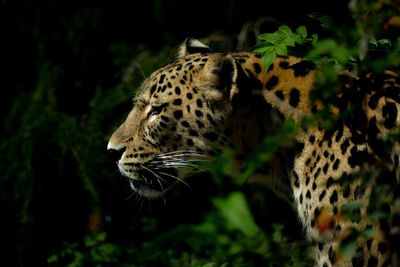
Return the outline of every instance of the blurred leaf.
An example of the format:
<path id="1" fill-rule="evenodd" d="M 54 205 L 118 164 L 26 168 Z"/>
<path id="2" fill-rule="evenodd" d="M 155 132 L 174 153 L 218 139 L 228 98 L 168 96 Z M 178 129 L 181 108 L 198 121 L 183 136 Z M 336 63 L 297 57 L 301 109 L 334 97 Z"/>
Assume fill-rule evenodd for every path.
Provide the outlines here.
<path id="1" fill-rule="evenodd" d="M 307 30 L 305 26 L 301 26 L 296 29 L 296 33 L 298 33 L 301 38 L 304 39 L 307 37 Z"/>
<path id="2" fill-rule="evenodd" d="M 331 16 L 327 15 L 324 15 L 320 13 L 312 13 L 308 16 L 310 17 L 317 20 L 321 23 L 321 26 L 330 30 L 336 31 L 338 28 L 333 21 Z"/>
<path id="3" fill-rule="evenodd" d="M 239 230 L 247 236 L 249 237 L 253 237 L 261 231 L 256 224 L 255 224 L 246 200 L 242 193 L 236 192 L 232 192 L 226 199 L 220 198 L 216 198 L 213 202 L 221 214 L 227 221 L 228 224 L 235 229 Z"/>

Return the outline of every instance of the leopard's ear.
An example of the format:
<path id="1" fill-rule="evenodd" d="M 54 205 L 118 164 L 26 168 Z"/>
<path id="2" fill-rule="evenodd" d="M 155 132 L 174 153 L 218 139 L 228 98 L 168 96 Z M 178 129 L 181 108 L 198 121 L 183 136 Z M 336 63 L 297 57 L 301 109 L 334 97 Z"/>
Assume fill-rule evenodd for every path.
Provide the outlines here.
<path id="1" fill-rule="evenodd" d="M 208 46 L 196 39 L 190 37 L 186 39 L 180 47 L 180 48 L 178 52 L 178 58 L 180 58 L 190 54 L 197 53 L 206 53 L 210 52 L 210 48 Z"/>
<path id="2" fill-rule="evenodd" d="M 223 95 L 231 101 L 235 95 L 239 93 L 239 89 L 238 85 L 242 83 L 244 75 L 243 71 L 241 66 L 232 55 L 220 54 L 215 54 L 209 61 L 206 66 L 206 79 L 208 82 L 209 87 L 213 89 L 223 93 Z"/>

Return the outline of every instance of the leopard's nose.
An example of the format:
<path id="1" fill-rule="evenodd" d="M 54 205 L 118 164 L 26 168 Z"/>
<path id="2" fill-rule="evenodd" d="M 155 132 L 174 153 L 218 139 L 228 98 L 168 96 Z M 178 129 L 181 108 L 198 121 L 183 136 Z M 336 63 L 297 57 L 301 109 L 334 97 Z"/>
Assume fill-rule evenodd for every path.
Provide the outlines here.
<path id="1" fill-rule="evenodd" d="M 119 161 L 121 158 L 126 149 L 126 147 L 124 146 L 114 146 L 110 141 L 107 146 L 107 148 L 115 161 Z"/>

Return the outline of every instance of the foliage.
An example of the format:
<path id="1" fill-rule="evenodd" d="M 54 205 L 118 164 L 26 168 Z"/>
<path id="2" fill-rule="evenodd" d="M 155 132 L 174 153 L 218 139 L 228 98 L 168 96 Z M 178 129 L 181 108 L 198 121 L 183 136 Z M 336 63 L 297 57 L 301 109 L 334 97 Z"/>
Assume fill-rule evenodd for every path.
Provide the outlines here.
<path id="1" fill-rule="evenodd" d="M 225 198 L 214 198 L 215 209 L 208 213 L 202 222 L 198 224 L 186 224 L 175 227 L 163 233 L 143 241 L 143 243 L 135 246 L 131 243 L 125 244 L 118 244 L 108 241 L 106 232 L 93 232 L 86 236 L 82 242 L 66 243 L 61 251 L 49 257 L 48 263 L 71 267 L 87 266 L 89 264 L 96 266 L 195 266 L 255 266 L 264 265 L 266 261 L 268 266 L 282 266 L 283 261 L 285 266 L 309 266 L 304 260 L 306 253 L 297 249 L 293 251 L 294 246 L 283 233 L 284 225 L 274 224 L 272 233 L 264 233 L 255 223 L 243 194 L 238 192 L 232 192 Z M 150 218 L 142 223 L 156 225 L 155 218 Z M 150 237 L 153 230 L 147 230 Z"/>
<path id="2" fill-rule="evenodd" d="M 288 26 L 281 26 L 276 32 L 272 33 L 267 33 L 259 35 L 258 38 L 260 42 L 253 51 L 262 54 L 264 63 L 264 68 L 268 69 L 277 56 L 288 56 L 288 48 L 297 45 L 303 45 L 309 43 L 314 47 L 317 43 L 318 38 L 316 34 L 312 34 L 310 37 L 307 37 L 307 30 L 305 26 L 299 26 L 294 33 Z"/>
<path id="3" fill-rule="evenodd" d="M 355 76 L 362 75 L 368 72 L 372 72 L 376 75 L 382 74 L 384 70 L 392 68 L 398 69 L 400 65 L 400 37 L 389 33 L 389 28 L 394 25 L 398 29 L 398 5 L 384 1 L 350 1 L 350 8 L 356 25 L 347 28 L 336 25 L 333 19 L 329 15 L 313 14 L 309 15 L 320 22 L 321 26 L 332 32 L 331 36 L 324 38 L 319 38 L 315 33 L 308 39 L 306 27 L 302 26 L 293 31 L 287 26 L 281 26 L 275 33 L 263 34 L 259 36 L 260 42 L 253 51 L 261 54 L 267 68 L 277 56 L 297 55 L 290 50 L 296 45 L 302 45 L 308 42 L 313 45 L 304 51 L 307 53 L 298 55 L 314 62 L 317 68 L 316 84 L 311 96 L 314 102 L 318 101 L 325 104 L 325 108 L 306 118 L 296 127 L 306 129 L 317 126 L 328 131 L 347 117 L 352 110 L 336 116 L 332 114 L 329 107 L 331 98 L 342 85 L 339 75 L 343 70 L 349 71 Z M 357 179 L 361 179 L 361 183 L 370 184 L 373 177 L 377 177 L 379 183 L 372 191 L 370 200 L 368 204 L 368 216 L 363 218 L 360 212 L 361 201 L 355 201 L 341 206 L 341 218 L 333 218 L 322 212 L 317 219 L 327 222 L 334 220 L 348 220 L 356 223 L 363 219 L 373 223 L 390 220 L 389 206 L 393 203 L 398 203 L 400 198 L 396 194 L 396 187 L 390 186 L 396 180 L 387 170 L 385 166 L 369 166 L 368 171 L 363 168 L 352 176 L 346 175 L 338 180 L 345 191 Z M 362 231 L 350 227 L 346 236 L 339 246 L 338 251 L 342 256 L 351 257 L 356 253 L 357 246 L 356 242 L 359 237 L 369 238 L 381 234 L 369 228 Z M 387 138 L 385 145 L 386 149 L 386 156 L 389 157 L 389 151 L 398 140 L 399 132 L 394 130 Z M 277 136 L 284 136 L 281 131 Z M 270 147 L 263 150 L 267 153 Z M 292 130 L 285 132 L 290 135 Z"/>
<path id="4" fill-rule="evenodd" d="M 105 152 L 107 137 L 120 123 L 131 106 L 131 99 L 142 80 L 154 70 L 173 59 L 177 42 L 183 41 L 183 28 L 179 34 L 167 36 L 159 17 L 165 16 L 172 19 L 170 12 L 174 5 L 164 13 L 159 9 L 143 23 L 141 16 L 133 16 L 131 7 L 122 12 L 126 16 L 116 34 L 110 24 L 114 24 L 116 8 L 104 4 L 103 9 L 93 8 L 88 4 L 73 12 L 68 8 L 49 3 L 44 10 L 37 10 L 35 1 L 25 1 L 11 9 L 11 15 L 18 18 L 16 25 L 23 25 L 17 30 L 26 35 L 20 43 L 34 44 L 33 48 L 16 44 L 18 52 L 10 54 L 10 68 L 16 65 L 17 75 L 4 78 L 16 81 L 14 86 L 2 85 L 15 98 L 10 101 L 5 97 L 1 99 L 6 109 L 0 143 L 0 203 L 3 213 L 2 252 L 20 266 L 118 266 L 309 266 L 307 246 L 291 230 L 294 219 L 287 220 L 289 227 L 277 222 L 279 214 L 257 215 L 252 208 L 260 204 L 259 210 L 267 210 L 267 205 L 282 207 L 268 198 L 270 193 L 252 191 L 246 194 L 238 186 L 261 165 L 272 158 L 280 148 L 291 146 L 290 140 L 298 129 L 289 120 L 277 135 L 266 137 L 251 159 L 243 173 L 233 173 L 231 166 L 236 151 L 226 150 L 210 167 L 216 183 L 215 188 L 206 184 L 203 191 L 209 194 L 196 194 L 196 201 L 188 201 L 189 194 L 170 205 L 157 209 L 157 203 L 135 202 L 125 180 L 118 175 L 112 157 Z M 351 1 L 355 25 L 345 28 L 335 25 L 329 16 L 315 16 L 330 32 L 330 38 L 318 38 L 317 34 L 310 34 L 304 25 L 293 31 L 287 26 L 282 26 L 275 32 L 260 35 L 256 51 L 262 53 L 267 67 L 276 56 L 299 53 L 325 68 L 319 82 L 321 86 L 314 99 L 329 99 L 337 79 L 337 67 L 345 67 L 355 72 L 371 69 L 379 71 L 388 65 L 398 66 L 400 42 L 384 32 L 396 26 L 397 12 L 385 2 Z M 379 207 L 389 200 L 376 196 L 393 194 L 389 186 L 377 188 L 374 204 Z M 144 34 L 151 35 L 154 46 L 134 45 Z M 384 218 L 385 214 L 378 209 L 370 215 L 375 219 Z M 356 206 L 348 206 L 347 215 L 356 217 Z M 127 41 L 120 41 L 121 35 L 134 36 Z M 164 45 L 165 41 L 177 38 L 172 46 Z M 135 2 L 135 8 L 140 11 L 144 2 Z M 1 25 L 0 30 L 7 29 L 13 33 L 15 28 Z M 27 64 L 35 73 L 23 72 Z M 219 10 L 215 15 L 216 21 L 222 22 Z M 321 112 L 318 116 L 329 118 L 329 112 Z M 316 118 L 309 118 L 305 125 L 315 123 Z M 346 251 L 353 252 L 350 239 Z M 151 21 L 158 21 L 156 27 L 147 25 Z M 157 0 L 155 6 L 169 6 Z M 26 15 L 22 12 L 32 8 L 33 12 Z M 229 180 L 226 176 L 235 176 L 238 180 Z M 3 38 L 6 44 L 14 38 Z M 5 16 L 1 9 L 0 23 Z M 118 3 L 118 8 L 123 9 L 123 3 Z M 179 21 L 185 12 L 180 12 Z M 7 5 L 13 1 L 2 1 Z M 32 62 L 26 62 L 32 56 Z"/>

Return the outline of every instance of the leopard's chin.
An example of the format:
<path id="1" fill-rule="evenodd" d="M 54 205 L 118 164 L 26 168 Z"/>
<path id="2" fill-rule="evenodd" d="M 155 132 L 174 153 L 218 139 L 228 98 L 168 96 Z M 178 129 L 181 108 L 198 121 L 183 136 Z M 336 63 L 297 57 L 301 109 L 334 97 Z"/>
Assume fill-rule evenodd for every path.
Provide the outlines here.
<path id="1" fill-rule="evenodd" d="M 122 174 L 123 175 L 129 178 L 130 185 L 134 192 L 148 199 L 155 199 L 163 197 L 175 184 L 181 180 L 177 178 L 177 171 L 172 168 L 161 168 L 153 169 L 148 166 L 142 165 L 142 168 L 140 170 L 130 171 L 120 169 Z"/>
<path id="2" fill-rule="evenodd" d="M 162 198 L 171 187 L 171 186 L 163 190 L 161 190 L 154 188 L 147 184 L 143 183 L 143 181 L 130 179 L 129 181 L 131 186 L 132 190 L 141 196 L 142 196 L 148 199 L 157 199 Z"/>

